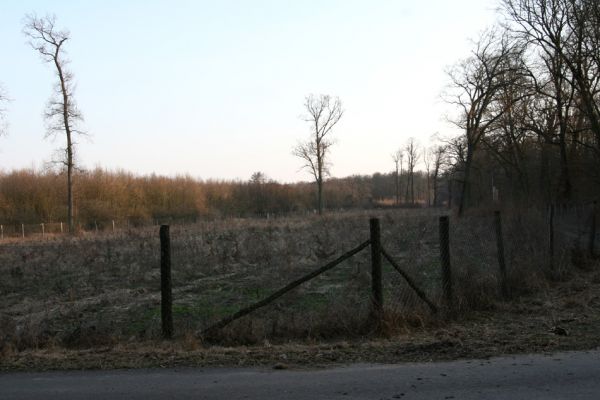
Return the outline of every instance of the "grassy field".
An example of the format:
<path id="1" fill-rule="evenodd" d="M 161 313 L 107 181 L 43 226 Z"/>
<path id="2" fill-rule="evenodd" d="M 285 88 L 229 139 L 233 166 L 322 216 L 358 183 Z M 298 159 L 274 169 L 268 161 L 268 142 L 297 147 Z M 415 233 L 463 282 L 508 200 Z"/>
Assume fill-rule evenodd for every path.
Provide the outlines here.
<path id="1" fill-rule="evenodd" d="M 441 287 L 438 239 L 438 212 L 389 210 L 370 213 L 360 212 L 318 217 L 268 220 L 230 220 L 171 227 L 175 331 L 178 338 L 199 340 L 195 333 L 221 318 L 268 295 L 279 288 L 367 240 L 369 236 L 368 218 L 375 215 L 381 219 L 383 246 L 435 303 L 439 303 Z M 0 336 L 4 352 L 48 347 L 85 348 L 153 340 L 160 337 L 160 283 L 158 227 L 118 232 L 114 234 L 87 234 L 74 237 L 58 236 L 19 241 L 6 241 L 0 245 L 0 293 L 3 300 L 0 307 Z M 237 321 L 204 341 L 223 344 L 255 344 L 268 340 L 275 343 L 291 340 L 356 339 L 369 335 L 373 328 L 367 324 L 370 300 L 370 255 L 368 247 L 353 258 L 289 293 L 273 304 Z M 458 309 L 487 309 L 497 300 L 498 280 L 493 221 L 489 214 L 451 221 L 451 252 Z M 540 216 L 530 215 L 525 219 L 512 219 L 505 229 L 509 277 L 517 294 L 544 288 L 543 236 L 539 235 Z M 399 274 L 386 264 L 384 268 L 384 285 L 388 334 L 394 335 L 436 324 L 426 307 L 407 286 Z"/>

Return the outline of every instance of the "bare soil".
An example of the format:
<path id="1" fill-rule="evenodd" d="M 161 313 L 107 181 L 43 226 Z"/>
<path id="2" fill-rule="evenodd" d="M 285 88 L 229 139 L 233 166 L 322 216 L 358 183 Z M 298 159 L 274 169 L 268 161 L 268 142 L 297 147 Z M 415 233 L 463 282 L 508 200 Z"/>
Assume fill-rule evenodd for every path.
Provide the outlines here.
<path id="1" fill-rule="evenodd" d="M 251 346 L 222 347 L 203 344 L 191 335 L 174 341 L 134 341 L 107 346 L 98 346 L 79 350 L 67 349 L 58 346 L 18 351 L 5 348 L 0 358 L 0 371 L 24 370 L 99 369 L 192 366 L 264 366 L 276 368 L 311 368 L 358 362 L 391 363 L 410 361 L 448 360 L 467 358 L 485 358 L 500 355 L 594 349 L 600 347 L 600 265 L 594 262 L 585 270 L 575 270 L 567 281 L 547 283 L 547 287 L 513 299 L 509 302 L 496 302 L 483 311 L 471 311 L 447 321 L 430 322 L 419 328 L 407 327 L 405 332 L 391 334 L 387 337 L 372 337 L 340 341 L 298 341 L 283 343 L 263 343 Z"/>

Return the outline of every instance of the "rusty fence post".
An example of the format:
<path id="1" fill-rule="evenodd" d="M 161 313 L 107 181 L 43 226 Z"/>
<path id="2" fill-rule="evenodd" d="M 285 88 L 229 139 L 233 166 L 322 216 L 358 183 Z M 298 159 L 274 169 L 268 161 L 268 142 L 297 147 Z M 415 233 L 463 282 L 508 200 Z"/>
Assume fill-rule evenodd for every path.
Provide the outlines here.
<path id="1" fill-rule="evenodd" d="M 171 272 L 171 251 L 169 225 L 162 225 L 160 228 L 160 241 L 161 249 L 160 253 L 161 271 L 161 317 L 163 338 L 167 339 L 171 339 L 173 335 L 172 295 Z"/>
<path id="2" fill-rule="evenodd" d="M 442 271 L 442 282 L 443 296 L 448 310 L 452 310 L 453 301 L 452 280 L 450 252 L 449 216 L 440 216 L 439 221 L 440 260 Z"/>
<path id="3" fill-rule="evenodd" d="M 595 243 L 597 227 L 596 228 L 597 212 L 597 201 L 593 201 L 592 210 L 590 220 L 590 230 L 588 248 L 588 253 L 589 257 L 594 258 L 595 256 Z"/>
<path id="4" fill-rule="evenodd" d="M 497 256 L 499 268 L 500 276 L 500 286 L 502 297 L 506 300 L 509 296 L 509 291 L 507 279 L 507 275 L 505 259 L 505 255 L 503 237 L 502 226 L 501 211 L 495 211 L 494 214 L 495 229 L 497 249 Z"/>

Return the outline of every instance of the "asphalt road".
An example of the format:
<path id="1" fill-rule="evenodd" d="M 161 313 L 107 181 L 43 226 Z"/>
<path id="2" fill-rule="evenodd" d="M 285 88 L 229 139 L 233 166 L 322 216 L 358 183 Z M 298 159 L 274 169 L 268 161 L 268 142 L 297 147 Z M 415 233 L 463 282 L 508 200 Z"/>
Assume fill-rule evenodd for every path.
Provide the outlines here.
<path id="1" fill-rule="evenodd" d="M 395 365 L 360 365 L 318 370 L 228 369 L 180 369 L 91 371 L 32 373 L 8 373 L 0 375 L 0 399 L 198 399 L 462 399 L 600 399 L 600 350 L 595 351 L 509 357 L 480 360 L 433 363 L 411 363 Z"/>

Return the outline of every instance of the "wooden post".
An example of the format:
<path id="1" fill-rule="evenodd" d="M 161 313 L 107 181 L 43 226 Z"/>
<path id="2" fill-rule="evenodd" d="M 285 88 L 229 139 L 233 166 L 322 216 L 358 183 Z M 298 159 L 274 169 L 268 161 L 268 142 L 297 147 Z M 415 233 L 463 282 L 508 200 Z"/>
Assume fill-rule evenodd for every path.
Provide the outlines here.
<path id="1" fill-rule="evenodd" d="M 162 330 L 163 338 L 167 339 L 171 339 L 173 335 L 172 297 L 171 278 L 171 249 L 170 242 L 169 225 L 161 225 L 160 230 L 161 256 L 161 310 Z"/>
<path id="2" fill-rule="evenodd" d="M 3 225 L 0 225 L 0 239 L 4 240 L 2 239 L 4 239 L 4 234 Z"/>
<path id="3" fill-rule="evenodd" d="M 500 273 L 500 285 L 502 297 L 506 300 L 509 296 L 509 291 L 507 279 L 507 275 L 505 259 L 503 237 L 502 228 L 501 215 L 500 211 L 495 211 L 494 214 L 495 227 L 497 250 L 497 256 Z"/>
<path id="4" fill-rule="evenodd" d="M 593 201 L 592 210 L 590 220 L 590 231 L 588 247 L 588 254 L 591 258 L 595 258 L 595 243 L 596 233 L 597 205 L 597 201 Z"/>
<path id="5" fill-rule="evenodd" d="M 42 235 L 43 239 L 45 236 L 45 228 L 44 223 L 41 223 L 41 227 Z"/>
<path id="6" fill-rule="evenodd" d="M 25 228 L 23 222 L 22 225 L 22 238 L 25 238 Z"/>
<path id="7" fill-rule="evenodd" d="M 549 256 L 549 266 L 551 271 L 554 271 L 554 216 L 555 208 L 552 203 L 549 208 L 548 234 Z"/>
<path id="8" fill-rule="evenodd" d="M 64 233 L 63 230 L 63 224 L 64 223 L 60 222 L 60 230 L 61 234 Z"/>
<path id="9" fill-rule="evenodd" d="M 379 322 L 383 315 L 383 301 L 382 278 L 382 258 L 381 251 L 380 228 L 379 218 L 370 218 L 370 232 L 371 254 L 372 272 L 371 270 L 372 286 L 372 316 Z"/>
<path id="10" fill-rule="evenodd" d="M 449 216 L 441 216 L 439 219 L 439 230 L 440 252 L 440 257 L 442 272 L 442 285 L 444 300 L 448 309 L 451 310 L 453 304 L 451 264 L 450 257 L 450 250 L 449 241 L 450 237 L 449 232 Z"/>
<path id="11" fill-rule="evenodd" d="M 112 231 L 114 234 L 115 230 L 115 222 L 116 221 L 112 220 Z"/>

